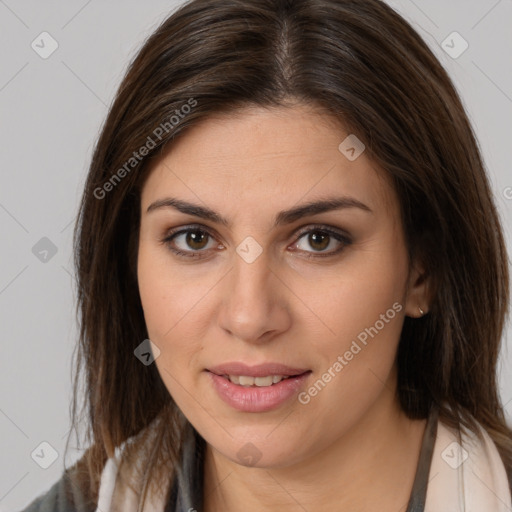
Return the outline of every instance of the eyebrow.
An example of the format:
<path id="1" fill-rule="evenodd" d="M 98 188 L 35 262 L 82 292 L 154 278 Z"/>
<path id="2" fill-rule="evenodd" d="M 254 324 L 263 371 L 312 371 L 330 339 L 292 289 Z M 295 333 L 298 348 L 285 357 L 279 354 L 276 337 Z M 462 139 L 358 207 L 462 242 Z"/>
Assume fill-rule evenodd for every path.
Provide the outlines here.
<path id="1" fill-rule="evenodd" d="M 282 225 L 290 224 L 303 217 L 341 209 L 356 208 L 369 213 L 374 213 L 369 207 L 360 201 L 354 198 L 346 196 L 334 197 L 308 202 L 299 206 L 286 210 L 281 211 L 275 216 L 274 227 Z M 198 217 L 229 227 L 231 222 L 218 213 L 209 208 L 175 198 L 169 197 L 154 202 L 148 206 L 146 213 L 163 208 L 173 208 L 183 213 Z"/>

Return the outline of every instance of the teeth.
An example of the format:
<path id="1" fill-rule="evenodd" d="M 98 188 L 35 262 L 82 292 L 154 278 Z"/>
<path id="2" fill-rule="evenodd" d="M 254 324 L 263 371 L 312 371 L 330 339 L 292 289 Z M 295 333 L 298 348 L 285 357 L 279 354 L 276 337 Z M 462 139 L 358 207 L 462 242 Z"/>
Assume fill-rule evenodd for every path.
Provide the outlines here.
<path id="1" fill-rule="evenodd" d="M 264 387 L 279 383 L 282 380 L 289 378 L 288 376 L 277 375 L 273 375 L 262 377 L 242 376 L 230 375 L 225 376 L 233 383 L 239 385 L 246 387 L 256 386 L 259 387 Z"/>
<path id="2" fill-rule="evenodd" d="M 234 375 L 232 376 L 228 376 L 229 380 L 233 383 L 236 384 L 240 384 L 240 380 L 238 376 L 234 376 Z"/>
<path id="3" fill-rule="evenodd" d="M 251 386 L 255 384 L 255 378 L 250 376 L 239 376 L 239 385 L 244 386 Z"/>

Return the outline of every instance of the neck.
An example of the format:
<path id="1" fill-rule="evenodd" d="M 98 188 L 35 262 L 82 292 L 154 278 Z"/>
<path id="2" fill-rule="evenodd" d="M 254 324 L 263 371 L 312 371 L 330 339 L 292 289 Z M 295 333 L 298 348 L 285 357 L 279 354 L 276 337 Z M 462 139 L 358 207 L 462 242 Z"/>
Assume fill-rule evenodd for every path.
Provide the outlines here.
<path id="1" fill-rule="evenodd" d="M 207 444 L 204 472 L 204 512 L 233 512 L 241 510 L 248 512 L 259 512 L 263 510 L 279 510 L 283 512 L 291 512 L 303 509 L 309 512 L 332 510 L 347 510 L 362 512 L 385 510 L 405 511 L 411 492 L 427 420 L 409 420 L 401 410 L 394 394 L 387 390 L 384 396 L 348 431 L 331 446 L 309 458 L 291 466 L 275 468 L 264 468 L 246 467 L 231 461 Z"/>

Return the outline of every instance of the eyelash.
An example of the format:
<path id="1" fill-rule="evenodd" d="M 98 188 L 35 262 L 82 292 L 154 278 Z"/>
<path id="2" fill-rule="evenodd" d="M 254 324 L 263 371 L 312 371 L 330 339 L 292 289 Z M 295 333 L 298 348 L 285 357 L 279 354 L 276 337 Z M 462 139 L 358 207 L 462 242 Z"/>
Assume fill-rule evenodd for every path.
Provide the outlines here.
<path id="1" fill-rule="evenodd" d="M 324 225 L 310 225 L 308 229 L 300 230 L 297 234 L 297 242 L 306 235 L 313 232 L 325 234 L 333 238 L 342 244 L 341 248 L 327 253 L 310 253 L 306 250 L 306 258 L 323 258 L 335 256 L 342 252 L 346 246 L 350 245 L 353 241 L 346 234 L 332 229 Z M 200 232 L 204 233 L 209 237 L 214 238 L 210 232 L 201 225 L 192 225 L 182 229 L 179 228 L 173 231 L 168 232 L 164 238 L 159 241 L 164 244 L 169 250 L 180 257 L 200 259 L 205 258 L 198 253 L 207 252 L 207 250 L 193 251 L 183 251 L 172 246 L 172 240 L 179 235 L 191 232 Z"/>

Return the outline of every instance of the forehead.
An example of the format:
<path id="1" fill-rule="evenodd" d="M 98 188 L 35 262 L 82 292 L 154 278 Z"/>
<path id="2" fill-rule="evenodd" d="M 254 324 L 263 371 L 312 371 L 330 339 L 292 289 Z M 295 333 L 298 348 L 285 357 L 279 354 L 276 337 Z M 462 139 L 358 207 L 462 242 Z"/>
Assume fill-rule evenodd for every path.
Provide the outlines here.
<path id="1" fill-rule="evenodd" d="M 200 200 L 218 211 L 230 212 L 230 208 L 255 212 L 261 212 L 271 207 L 276 210 L 307 200 L 334 195 L 352 196 L 366 203 L 374 210 L 397 210 L 397 200 L 387 175 L 372 162 L 364 152 L 354 160 L 350 160 L 338 146 L 351 135 L 335 118 L 310 107 L 295 106 L 284 108 L 247 108 L 233 113 L 210 116 L 189 129 L 172 142 L 169 150 L 151 165 L 142 192 L 142 207 L 144 211 L 152 201 L 165 197 L 166 193 L 196 202 Z"/>

